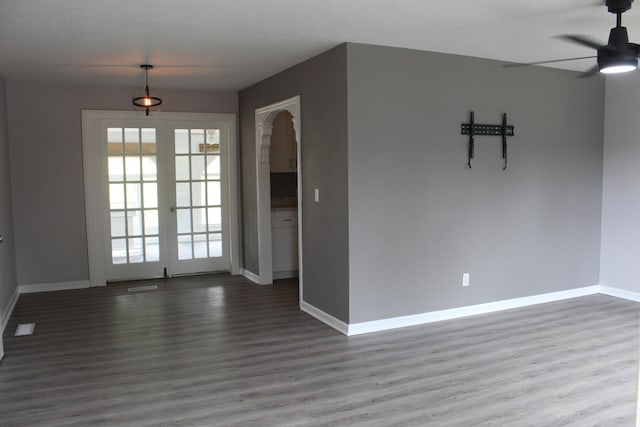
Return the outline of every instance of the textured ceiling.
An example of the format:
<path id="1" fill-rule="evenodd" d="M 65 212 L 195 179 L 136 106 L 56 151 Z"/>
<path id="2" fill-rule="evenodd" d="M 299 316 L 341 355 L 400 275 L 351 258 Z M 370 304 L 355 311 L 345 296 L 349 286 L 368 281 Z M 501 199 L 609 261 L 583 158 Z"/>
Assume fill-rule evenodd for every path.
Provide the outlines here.
<path id="1" fill-rule="evenodd" d="M 582 56 L 596 54 L 588 49 L 553 37 L 562 34 L 581 34 L 606 43 L 609 29 L 615 25 L 615 20 L 600 0 L 252 0 L 0 0 L 0 74 L 7 79 L 18 78 L 131 87 L 139 85 L 142 74 L 138 67 L 142 63 L 150 63 L 157 67 L 150 74 L 151 86 L 202 89 L 240 89 L 345 41 L 402 47 L 519 62 Z M 640 3 L 623 15 L 623 24 L 628 27 L 631 41 L 640 42 Z M 593 59 L 562 63 L 555 66 L 584 71 L 596 63 Z"/>

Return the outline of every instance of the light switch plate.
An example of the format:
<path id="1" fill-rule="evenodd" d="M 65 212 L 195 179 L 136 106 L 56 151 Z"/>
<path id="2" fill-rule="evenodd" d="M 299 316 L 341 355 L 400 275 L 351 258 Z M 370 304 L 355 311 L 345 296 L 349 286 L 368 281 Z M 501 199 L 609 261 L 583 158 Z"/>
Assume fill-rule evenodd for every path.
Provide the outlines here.
<path id="1" fill-rule="evenodd" d="M 314 190 L 314 201 L 317 203 L 319 203 L 319 190 L 320 189 L 316 188 Z"/>
<path id="2" fill-rule="evenodd" d="M 463 273 L 462 281 L 462 285 L 463 287 L 467 287 L 469 286 L 470 278 L 470 274 L 468 273 Z"/>

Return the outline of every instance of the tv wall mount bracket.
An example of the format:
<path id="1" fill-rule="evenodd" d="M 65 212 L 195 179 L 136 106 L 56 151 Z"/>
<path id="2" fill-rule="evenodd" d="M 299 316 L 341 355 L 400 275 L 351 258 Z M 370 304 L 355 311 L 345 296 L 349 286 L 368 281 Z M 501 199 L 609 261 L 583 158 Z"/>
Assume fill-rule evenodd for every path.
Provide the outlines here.
<path id="1" fill-rule="evenodd" d="M 507 125 L 507 113 L 503 114 L 502 125 L 476 124 L 474 120 L 474 112 L 470 111 L 470 122 L 461 124 L 461 133 L 464 135 L 469 135 L 468 152 L 468 160 L 467 165 L 471 170 L 471 160 L 474 159 L 475 140 L 475 136 L 483 136 L 487 135 L 492 136 L 502 136 L 502 158 L 504 162 L 502 170 L 506 170 L 508 158 L 507 149 L 507 137 L 511 137 L 514 136 L 514 125 Z"/>

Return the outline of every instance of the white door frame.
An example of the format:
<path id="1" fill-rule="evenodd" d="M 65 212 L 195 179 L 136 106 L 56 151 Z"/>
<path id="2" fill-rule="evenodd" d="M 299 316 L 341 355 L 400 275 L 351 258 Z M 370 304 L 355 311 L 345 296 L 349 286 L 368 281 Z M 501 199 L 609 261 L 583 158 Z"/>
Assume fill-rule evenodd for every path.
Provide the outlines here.
<path id="1" fill-rule="evenodd" d="M 273 284 L 272 253 L 271 216 L 270 155 L 271 137 L 274 118 L 281 112 L 285 110 L 291 114 L 297 143 L 297 161 L 298 239 L 299 275 L 300 299 L 302 302 L 303 278 L 303 248 L 302 205 L 303 195 L 302 191 L 301 122 L 300 95 L 256 109 L 255 113 L 256 143 L 256 150 L 257 220 L 258 244 L 258 263 L 259 273 L 257 277 L 260 284 Z"/>
<path id="2" fill-rule="evenodd" d="M 107 210 L 102 209 L 103 204 L 102 200 L 107 196 L 103 180 L 106 176 L 106 166 L 105 147 L 101 147 L 94 139 L 94 135 L 99 134 L 99 130 L 94 127 L 99 126 L 100 120 L 135 119 L 140 119 L 140 112 L 128 111 L 82 110 L 82 138 L 84 177 L 85 207 L 87 234 L 87 243 L 89 270 L 89 281 L 91 287 L 106 286 L 106 280 L 105 260 L 108 252 L 107 241 L 104 237 L 104 229 L 108 216 Z M 156 112 L 152 118 L 164 120 L 229 120 L 229 148 L 227 157 L 229 205 L 230 267 L 230 273 L 236 275 L 241 273 L 240 264 L 240 242 L 238 213 L 237 144 L 236 130 L 237 122 L 235 114 L 202 113 L 182 113 Z M 94 169 L 95 159 L 105 158 L 98 171 Z"/>

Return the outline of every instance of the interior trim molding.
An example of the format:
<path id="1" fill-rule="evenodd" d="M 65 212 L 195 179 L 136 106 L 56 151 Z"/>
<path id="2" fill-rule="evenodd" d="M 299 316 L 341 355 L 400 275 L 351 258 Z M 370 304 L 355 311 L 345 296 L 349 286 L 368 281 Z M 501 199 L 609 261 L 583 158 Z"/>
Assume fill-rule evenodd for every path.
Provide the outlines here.
<path id="1" fill-rule="evenodd" d="M 2 312 L 2 319 L 0 319 L 1 323 L 0 335 L 4 333 L 9 320 L 10 319 L 20 294 L 18 287 L 16 287 L 13 294 L 7 304 L 7 305 Z"/>
<path id="2" fill-rule="evenodd" d="M 599 285 L 600 293 L 606 295 L 628 300 L 636 302 L 640 302 L 640 293 L 630 291 L 622 289 L 607 286 L 603 285 Z"/>
<path id="3" fill-rule="evenodd" d="M 91 287 L 90 280 L 82 280 L 84 281 L 61 282 L 45 283 L 35 284 L 21 285 L 17 288 L 20 294 L 43 292 L 66 290 L 78 289 L 82 289 Z"/>
<path id="4" fill-rule="evenodd" d="M 303 200 L 302 163 L 301 148 L 303 143 L 301 129 L 301 97 L 299 95 L 255 109 L 256 163 L 256 195 L 257 217 L 258 257 L 259 283 L 268 284 L 273 283 L 272 248 L 270 170 L 270 154 L 271 137 L 274 118 L 282 111 L 286 110 L 291 114 L 297 145 L 297 158 L 298 238 L 299 292 L 299 300 L 302 305 L 304 288 L 303 281 L 303 225 L 302 210 Z"/>
<path id="5" fill-rule="evenodd" d="M 345 335 L 349 335 L 349 325 L 346 323 L 319 309 L 316 307 L 304 301 L 300 301 L 300 310 L 310 315 L 320 321 L 333 328 L 339 332 Z"/>
<path id="6" fill-rule="evenodd" d="M 241 273 L 243 277 L 244 277 L 252 282 L 256 284 L 261 284 L 260 281 L 260 277 L 254 273 L 246 269 L 242 269 Z"/>
<path id="7" fill-rule="evenodd" d="M 531 296 L 498 301 L 474 305 L 398 317 L 365 322 L 350 324 L 348 330 L 349 336 L 381 331 L 436 322 L 445 320 L 449 320 L 481 314 L 485 314 L 510 309 L 590 295 L 597 294 L 601 290 L 599 285 L 585 287 Z"/>

